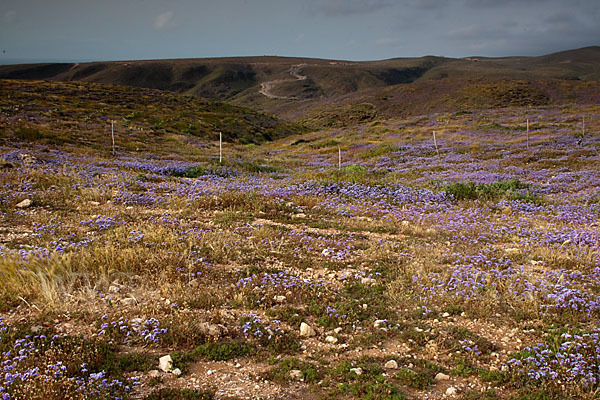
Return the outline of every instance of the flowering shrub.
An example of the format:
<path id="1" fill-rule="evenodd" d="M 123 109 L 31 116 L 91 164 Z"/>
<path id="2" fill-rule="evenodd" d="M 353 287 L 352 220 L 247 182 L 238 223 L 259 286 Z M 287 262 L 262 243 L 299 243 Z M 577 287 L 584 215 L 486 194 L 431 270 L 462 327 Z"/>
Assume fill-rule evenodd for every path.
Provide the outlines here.
<path id="1" fill-rule="evenodd" d="M 297 350 L 299 347 L 299 343 L 295 335 L 282 329 L 280 321 L 276 320 L 266 323 L 256 314 L 245 314 L 241 321 L 241 330 L 243 335 L 247 338 L 256 342 L 262 346 L 266 347 L 274 352 L 288 352 Z"/>
<path id="2" fill-rule="evenodd" d="M 138 383 L 136 379 L 119 379 L 110 376 L 101 368 L 112 357 L 113 351 L 101 342 L 66 336 L 38 334 L 34 335 L 20 329 L 8 327 L 0 318 L 0 366 L 4 372 L 0 379 L 0 399 L 5 400 L 27 398 L 62 399 L 66 398 L 77 399 L 122 399 Z"/>
<path id="3" fill-rule="evenodd" d="M 102 322 L 98 336 L 107 336 L 114 340 L 119 340 L 125 343 L 139 342 L 146 343 L 158 343 L 161 336 L 167 332 L 167 328 L 160 328 L 160 322 L 154 318 L 143 320 L 139 318 L 131 320 L 120 316 L 117 320 L 109 320 L 109 316 L 105 314 L 102 318 Z"/>
<path id="4" fill-rule="evenodd" d="M 552 344 L 542 343 L 528 347 L 507 362 L 507 366 L 511 368 L 515 374 L 528 378 L 542 385 L 555 386 L 566 384 L 573 390 L 581 389 L 585 392 L 596 392 L 600 386 L 600 332 L 596 330 L 591 333 L 577 334 L 563 333 L 557 338 L 557 342 Z"/>
<path id="5" fill-rule="evenodd" d="M 292 301 L 316 295 L 320 289 L 325 287 L 324 282 L 318 282 L 308 279 L 303 279 L 284 271 L 276 273 L 268 273 L 254 274 L 248 277 L 239 279 L 236 285 L 241 291 L 245 297 L 248 304 L 266 306 L 272 305 L 277 302 L 277 296 L 285 296 L 285 301 Z"/>

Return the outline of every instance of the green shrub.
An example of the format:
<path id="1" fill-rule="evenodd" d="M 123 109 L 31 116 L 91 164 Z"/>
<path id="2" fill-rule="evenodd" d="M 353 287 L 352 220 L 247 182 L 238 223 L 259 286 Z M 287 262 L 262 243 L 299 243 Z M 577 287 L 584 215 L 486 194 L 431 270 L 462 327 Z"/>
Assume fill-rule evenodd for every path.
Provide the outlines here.
<path id="1" fill-rule="evenodd" d="M 522 200 L 534 202 L 540 202 L 539 198 L 527 192 L 522 192 L 526 189 L 529 189 L 530 185 L 517 179 L 511 179 L 485 184 L 478 184 L 472 181 L 466 182 L 456 182 L 449 184 L 444 187 L 445 192 L 450 195 L 456 200 L 498 200 L 505 199 Z"/>
<path id="2" fill-rule="evenodd" d="M 317 366 L 309 362 L 302 361 L 294 357 L 290 357 L 279 361 L 278 365 L 267 373 L 267 378 L 274 381 L 286 381 L 290 379 L 289 374 L 290 370 L 299 370 L 302 372 L 304 381 L 308 383 L 315 383 L 322 379 L 324 374 Z"/>
<path id="3" fill-rule="evenodd" d="M 247 343 L 239 341 L 227 341 L 223 342 L 207 342 L 186 353 L 178 352 L 172 354 L 173 364 L 173 368 L 178 368 L 184 372 L 186 372 L 189 368 L 189 364 L 200 359 L 205 359 L 213 361 L 227 361 L 238 357 L 242 357 L 251 354 L 255 352 L 255 348 L 251 345 Z"/>

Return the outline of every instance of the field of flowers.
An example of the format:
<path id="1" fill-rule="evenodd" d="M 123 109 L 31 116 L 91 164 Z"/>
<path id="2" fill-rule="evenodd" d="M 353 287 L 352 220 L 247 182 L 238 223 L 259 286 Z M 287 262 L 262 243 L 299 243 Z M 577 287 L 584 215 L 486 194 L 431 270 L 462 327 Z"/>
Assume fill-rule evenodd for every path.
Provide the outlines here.
<path id="1" fill-rule="evenodd" d="M 169 155 L 145 142 L 145 150 L 80 149 L 13 135 L 22 123 L 34 127 L 32 119 L 0 116 L 0 260 L 0 399 L 208 399 L 261 398 L 322 399 L 595 399 L 600 397 L 600 164 L 600 106 L 517 108 L 429 115 L 293 136 L 262 145 L 228 145 L 222 165 L 213 141 L 200 149 L 169 147 Z M 86 134 L 85 127 L 63 124 L 71 136 Z M 431 139 L 436 130 L 439 156 Z"/>

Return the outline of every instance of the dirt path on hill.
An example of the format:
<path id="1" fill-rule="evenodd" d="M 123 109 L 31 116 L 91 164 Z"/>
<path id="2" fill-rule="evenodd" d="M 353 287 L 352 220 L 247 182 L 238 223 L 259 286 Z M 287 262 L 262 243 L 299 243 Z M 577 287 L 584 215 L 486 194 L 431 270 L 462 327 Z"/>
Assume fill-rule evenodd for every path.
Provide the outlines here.
<path id="1" fill-rule="evenodd" d="M 288 72 L 294 79 L 286 78 L 269 81 L 261 83 L 261 87 L 259 92 L 265 96 L 272 99 L 278 99 L 297 100 L 300 99 L 296 97 L 282 96 L 276 95 L 272 93 L 273 87 L 279 84 L 286 82 L 297 80 L 299 81 L 307 79 L 307 76 L 300 74 L 302 68 L 308 64 L 300 64 L 291 66 Z"/>

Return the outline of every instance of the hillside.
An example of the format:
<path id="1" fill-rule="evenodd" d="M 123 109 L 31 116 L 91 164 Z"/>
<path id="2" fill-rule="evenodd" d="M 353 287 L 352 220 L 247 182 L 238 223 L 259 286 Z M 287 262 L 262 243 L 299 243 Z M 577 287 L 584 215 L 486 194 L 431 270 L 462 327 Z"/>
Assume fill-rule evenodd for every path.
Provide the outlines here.
<path id="1" fill-rule="evenodd" d="M 300 132 L 300 127 L 279 120 L 274 117 L 244 108 L 210 100 L 155 90 L 81 82 L 73 83 L 9 80 L 0 80 L 0 137 L 12 143 L 16 139 L 31 142 L 69 144 L 76 146 L 86 145 L 99 149 L 106 149 L 110 141 L 110 121 L 115 120 L 118 148 L 126 150 L 152 149 L 166 151 L 172 147 L 176 147 L 197 141 L 218 140 L 218 132 L 222 132 L 224 142 L 258 143 Z"/>
<path id="2" fill-rule="evenodd" d="M 397 85 L 351 93 L 333 98 L 299 102 L 293 105 L 285 104 L 270 110 L 281 117 L 301 122 L 310 127 L 316 128 L 329 127 L 345 127 L 374 120 L 415 116 L 433 113 L 442 113 L 522 106 L 530 107 L 572 104 L 600 104 L 600 83 L 562 80 L 529 80 L 453 79 L 447 78 L 440 80 L 419 81 L 408 85 Z"/>
<path id="3" fill-rule="evenodd" d="M 288 104 L 296 106 L 299 101 L 316 102 L 367 90 L 378 90 L 392 86 L 449 79 L 453 81 L 460 79 L 547 81 L 552 80 L 587 81 L 600 82 L 600 47 L 595 46 L 562 52 L 539 57 L 511 57 L 499 58 L 469 57 L 461 59 L 428 56 L 419 58 L 398 58 L 378 61 L 358 62 L 302 58 L 270 57 L 252 57 L 103 62 L 67 64 L 45 64 L 0 66 L 0 79 L 40 79 L 64 81 L 80 81 L 115 84 L 164 90 L 225 101 L 263 111 L 277 112 Z"/>

